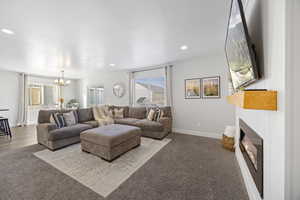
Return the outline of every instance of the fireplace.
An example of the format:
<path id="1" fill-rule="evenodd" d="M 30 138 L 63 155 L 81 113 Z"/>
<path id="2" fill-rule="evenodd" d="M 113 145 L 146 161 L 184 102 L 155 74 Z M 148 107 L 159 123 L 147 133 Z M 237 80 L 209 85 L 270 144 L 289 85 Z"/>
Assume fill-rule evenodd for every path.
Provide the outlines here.
<path id="1" fill-rule="evenodd" d="M 252 176 L 258 190 L 262 198 L 263 198 L 263 139 L 252 129 L 241 119 L 239 120 L 240 130 L 240 148 L 243 156 L 247 164 L 249 170 Z"/>

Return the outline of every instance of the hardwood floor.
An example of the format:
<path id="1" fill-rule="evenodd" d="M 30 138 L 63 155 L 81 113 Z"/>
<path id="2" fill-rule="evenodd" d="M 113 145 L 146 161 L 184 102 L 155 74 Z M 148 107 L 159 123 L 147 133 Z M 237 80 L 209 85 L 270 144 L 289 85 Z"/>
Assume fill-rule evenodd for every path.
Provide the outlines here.
<path id="1" fill-rule="evenodd" d="M 33 125 L 29 125 L 31 126 L 13 128 L 11 129 L 12 133 L 12 139 L 6 136 L 0 136 L 0 153 L 2 152 L 11 150 L 28 146 L 35 144 L 37 144 L 36 133 L 36 127 Z"/>

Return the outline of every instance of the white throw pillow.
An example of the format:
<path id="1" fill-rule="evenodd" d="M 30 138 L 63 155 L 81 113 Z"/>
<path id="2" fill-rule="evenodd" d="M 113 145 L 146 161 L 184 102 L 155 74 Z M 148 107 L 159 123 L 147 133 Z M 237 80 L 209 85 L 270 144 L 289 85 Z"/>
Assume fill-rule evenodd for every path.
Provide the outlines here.
<path id="1" fill-rule="evenodd" d="M 74 114 L 72 110 L 71 112 L 65 113 L 63 113 L 63 116 L 67 125 L 67 126 L 71 126 L 76 124 L 76 119 Z"/>

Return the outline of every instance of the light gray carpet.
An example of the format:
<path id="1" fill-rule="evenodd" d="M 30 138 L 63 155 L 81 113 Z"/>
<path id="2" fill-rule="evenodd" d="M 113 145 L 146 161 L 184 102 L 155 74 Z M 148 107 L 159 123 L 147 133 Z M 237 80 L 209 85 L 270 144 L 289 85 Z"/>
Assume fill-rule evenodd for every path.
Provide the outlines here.
<path id="1" fill-rule="evenodd" d="M 44 150 L 34 153 L 35 156 L 48 163 L 67 175 L 73 178 L 87 187 L 104 197 L 106 197 L 114 191 L 136 171 L 142 166 L 154 155 L 172 140 L 166 138 L 162 140 L 157 140 L 141 137 L 141 143 L 138 147 L 133 149 L 111 162 L 107 162 L 100 158 L 91 154 L 81 151 L 81 147 L 79 143 L 56 151 Z"/>
<path id="2" fill-rule="evenodd" d="M 106 199 L 113 200 L 247 200 L 248 198 L 234 154 L 221 148 L 220 141 L 213 139 L 179 134 L 175 134 L 171 142 L 162 149 L 140 168 L 116 190 L 109 195 Z M 22 199 L 29 200 L 79 200 L 83 199 L 94 200 L 103 200 L 104 198 L 78 182 L 33 155 L 34 152 L 40 151 L 44 148 L 38 145 L 35 145 L 7 153 L 0 153 L 0 200 L 18 200 Z"/>

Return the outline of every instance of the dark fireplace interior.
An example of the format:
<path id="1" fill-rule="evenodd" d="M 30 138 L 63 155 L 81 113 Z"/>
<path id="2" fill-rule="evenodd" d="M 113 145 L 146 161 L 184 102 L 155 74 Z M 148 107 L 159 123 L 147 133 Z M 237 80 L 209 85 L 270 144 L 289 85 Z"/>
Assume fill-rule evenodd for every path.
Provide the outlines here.
<path id="1" fill-rule="evenodd" d="M 253 178 L 257 188 L 262 198 L 263 198 L 263 139 L 252 129 L 241 119 L 239 120 L 240 130 L 240 148 L 242 152 L 244 158 L 247 164 L 249 170 Z"/>

